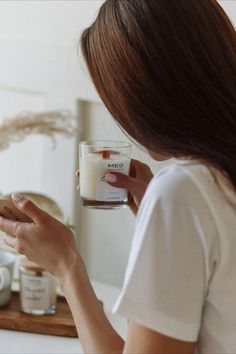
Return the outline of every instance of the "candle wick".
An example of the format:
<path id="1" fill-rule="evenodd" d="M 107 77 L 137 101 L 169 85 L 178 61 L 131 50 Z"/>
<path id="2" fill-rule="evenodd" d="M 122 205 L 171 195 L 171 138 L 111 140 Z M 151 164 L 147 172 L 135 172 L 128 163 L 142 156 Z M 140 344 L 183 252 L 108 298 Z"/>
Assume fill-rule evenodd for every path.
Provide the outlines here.
<path id="1" fill-rule="evenodd" d="M 109 159 L 111 154 L 109 150 L 103 150 L 102 153 L 102 158 L 105 159 Z"/>

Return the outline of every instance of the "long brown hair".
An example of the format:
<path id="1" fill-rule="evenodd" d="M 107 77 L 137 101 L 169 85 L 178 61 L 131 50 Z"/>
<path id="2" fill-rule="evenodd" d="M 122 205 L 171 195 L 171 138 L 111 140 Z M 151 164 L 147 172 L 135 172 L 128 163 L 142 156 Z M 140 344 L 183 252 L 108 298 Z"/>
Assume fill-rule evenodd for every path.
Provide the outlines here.
<path id="1" fill-rule="evenodd" d="M 217 168 L 228 177 L 236 190 L 236 32 L 226 14 L 216 0 L 107 0 L 102 6 L 94 23 L 84 31 L 81 41 L 83 54 L 93 81 L 104 103 L 117 122 L 138 142 L 150 150 L 178 157 L 197 159 Z"/>

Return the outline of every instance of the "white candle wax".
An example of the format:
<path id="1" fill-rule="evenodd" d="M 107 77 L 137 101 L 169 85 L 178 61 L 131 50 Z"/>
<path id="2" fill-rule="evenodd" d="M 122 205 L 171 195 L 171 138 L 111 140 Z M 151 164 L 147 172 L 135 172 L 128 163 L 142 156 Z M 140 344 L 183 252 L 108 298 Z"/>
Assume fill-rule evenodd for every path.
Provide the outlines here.
<path id="1" fill-rule="evenodd" d="M 130 159 L 127 158 L 127 156 L 119 154 L 111 154 L 108 159 L 103 158 L 102 154 L 97 153 L 91 154 L 86 155 L 80 159 L 80 189 L 81 197 L 85 199 L 101 201 L 120 201 L 124 200 L 127 196 L 127 191 L 123 189 L 114 188 L 104 181 L 104 177 L 107 172 L 112 172 L 112 171 L 124 173 L 124 174 L 128 175 L 129 171 Z"/>

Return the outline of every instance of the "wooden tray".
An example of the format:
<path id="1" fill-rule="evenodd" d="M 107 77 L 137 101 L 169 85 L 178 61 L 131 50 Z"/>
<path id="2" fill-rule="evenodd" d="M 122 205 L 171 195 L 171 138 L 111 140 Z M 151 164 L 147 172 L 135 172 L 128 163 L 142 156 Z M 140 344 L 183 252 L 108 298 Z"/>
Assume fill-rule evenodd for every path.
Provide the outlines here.
<path id="1" fill-rule="evenodd" d="M 20 311 L 20 304 L 19 293 L 13 292 L 11 300 L 9 304 L 3 307 L 0 307 L 0 328 L 4 329 L 14 330 L 44 334 L 71 337 L 78 337 L 76 329 L 70 309 L 64 297 L 57 297 L 57 310 L 55 315 L 43 315 L 41 316 L 26 314 Z"/>

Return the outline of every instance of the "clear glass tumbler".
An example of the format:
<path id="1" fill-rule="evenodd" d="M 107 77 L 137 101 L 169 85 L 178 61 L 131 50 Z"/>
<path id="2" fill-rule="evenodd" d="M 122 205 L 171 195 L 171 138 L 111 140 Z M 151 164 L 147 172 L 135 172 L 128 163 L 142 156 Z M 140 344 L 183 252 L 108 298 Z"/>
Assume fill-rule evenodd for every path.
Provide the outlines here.
<path id="1" fill-rule="evenodd" d="M 56 313 L 56 303 L 57 299 L 56 286 L 57 286 L 55 278 L 43 268 L 25 258 L 20 261 L 19 273 L 20 271 L 20 294 L 21 310 L 26 313 L 37 315 L 51 314 L 52 315 Z"/>
<path id="2" fill-rule="evenodd" d="M 128 192 L 126 189 L 117 188 L 113 187 L 106 182 L 105 181 L 105 174 L 108 172 L 119 172 L 128 175 L 129 173 L 131 157 L 131 144 L 124 142 L 105 140 L 97 140 L 93 141 L 85 141 L 80 144 L 80 193 L 82 205 L 89 208 L 102 209 L 119 209 L 127 206 Z"/>

